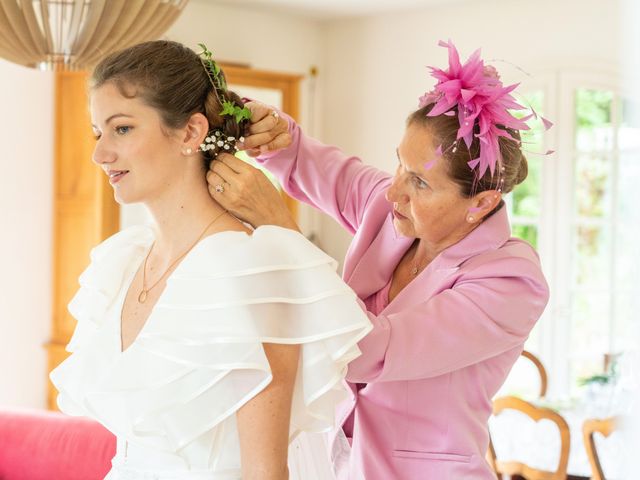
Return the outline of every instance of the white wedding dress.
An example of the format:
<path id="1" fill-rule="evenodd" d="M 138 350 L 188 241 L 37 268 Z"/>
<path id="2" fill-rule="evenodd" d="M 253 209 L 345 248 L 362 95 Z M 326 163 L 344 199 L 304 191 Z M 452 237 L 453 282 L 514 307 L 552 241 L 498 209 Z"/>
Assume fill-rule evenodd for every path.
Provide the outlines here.
<path id="1" fill-rule="evenodd" d="M 151 227 L 137 225 L 115 235 L 92 250 L 90 265 L 80 278 L 80 289 L 68 307 L 78 323 L 67 349 L 73 354 L 51 373 L 51 380 L 59 391 L 58 404 L 63 413 L 93 417 L 117 436 L 117 451 L 108 480 L 241 480 L 240 450 L 235 411 L 267 386 L 273 377 L 261 343 L 301 344 L 301 353 L 293 400 L 289 439 L 294 439 L 299 432 L 324 432 L 334 426 L 334 407 L 349 394 L 343 382 L 348 362 L 360 354 L 356 343 L 372 328 L 355 295 L 335 273 L 336 263 L 297 232 L 271 226 L 259 227 L 251 236 L 241 232 L 223 232 L 204 238 L 189 253 L 169 277 L 164 290 L 138 337 L 128 349 L 121 351 L 120 316 L 127 289 L 155 239 Z M 297 451 L 296 470 L 313 467 L 300 465 L 310 453 Z M 313 452 L 311 456 L 324 457 L 323 453 Z M 295 448 L 305 448 L 306 440 Z"/>

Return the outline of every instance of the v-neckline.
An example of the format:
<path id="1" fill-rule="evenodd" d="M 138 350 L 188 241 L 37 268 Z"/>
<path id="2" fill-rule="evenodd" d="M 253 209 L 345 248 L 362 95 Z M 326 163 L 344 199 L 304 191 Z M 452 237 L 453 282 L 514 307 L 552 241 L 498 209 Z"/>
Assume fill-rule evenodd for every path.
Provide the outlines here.
<path id="1" fill-rule="evenodd" d="M 137 266 L 130 275 L 129 279 L 123 286 L 123 291 L 119 292 L 121 298 L 119 308 L 116 309 L 117 314 L 117 333 L 118 351 L 120 355 L 124 354 L 137 344 L 138 340 L 149 324 L 158 304 L 165 295 L 167 284 L 174 274 L 180 267 L 204 241 L 228 233 L 236 233 L 245 235 L 251 238 L 257 229 L 264 227 L 259 227 L 250 234 L 239 230 L 225 230 L 212 233 L 200 239 L 177 264 L 173 271 L 167 277 L 165 281 L 165 287 L 158 297 L 138 333 L 126 349 L 123 349 L 122 327 L 123 311 L 127 296 L 132 286 L 136 276 L 142 265 L 146 256 L 152 247 L 155 240 L 155 233 L 152 234 L 152 238 L 150 244 L 146 247 L 143 255 L 141 255 L 140 260 Z"/>
<path id="2" fill-rule="evenodd" d="M 156 306 L 164 293 L 164 289 L 162 292 L 149 312 L 149 313 L 142 326 L 135 337 L 125 350 L 124 348 L 123 337 L 123 313 L 126 300 L 137 274 L 142 266 L 146 256 L 150 251 L 154 242 L 153 238 L 149 245 L 145 248 L 144 255 L 142 255 L 137 266 L 129 275 L 128 281 L 123 284 L 122 290 L 119 295 L 120 299 L 119 306 L 116 310 L 117 314 L 117 333 L 118 351 L 120 355 L 122 355 L 129 351 L 136 343 L 138 339 L 146 327 L 154 311 Z M 166 278 L 168 280 L 173 272 Z M 166 280 L 165 282 L 165 290 L 166 288 Z"/>

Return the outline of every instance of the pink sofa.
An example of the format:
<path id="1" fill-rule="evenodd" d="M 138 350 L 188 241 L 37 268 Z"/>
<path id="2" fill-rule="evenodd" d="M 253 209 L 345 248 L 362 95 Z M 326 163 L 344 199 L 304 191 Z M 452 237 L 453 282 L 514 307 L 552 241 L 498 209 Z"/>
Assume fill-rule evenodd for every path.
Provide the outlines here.
<path id="1" fill-rule="evenodd" d="M 0 480 L 102 480 L 110 469 L 111 460 L 115 454 L 116 441 L 114 436 L 97 422 L 85 418 L 71 417 L 60 413 L 34 410 L 14 410 L 0 409 Z"/>

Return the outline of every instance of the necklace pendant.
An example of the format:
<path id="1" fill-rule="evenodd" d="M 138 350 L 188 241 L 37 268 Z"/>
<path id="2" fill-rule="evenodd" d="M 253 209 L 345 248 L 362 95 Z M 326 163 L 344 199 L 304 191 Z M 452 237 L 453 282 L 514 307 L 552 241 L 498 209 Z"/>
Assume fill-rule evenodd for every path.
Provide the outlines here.
<path id="1" fill-rule="evenodd" d="M 140 293 L 138 297 L 138 302 L 141 303 L 145 303 L 145 302 L 147 298 L 147 290 L 145 290 L 143 289 Z"/>

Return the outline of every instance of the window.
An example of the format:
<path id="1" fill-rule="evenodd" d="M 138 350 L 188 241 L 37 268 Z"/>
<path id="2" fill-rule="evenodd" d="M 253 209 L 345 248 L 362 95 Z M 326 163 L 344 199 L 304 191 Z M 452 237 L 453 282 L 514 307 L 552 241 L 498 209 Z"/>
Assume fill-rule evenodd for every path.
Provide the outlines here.
<path id="1" fill-rule="evenodd" d="M 528 174 L 524 182 L 515 189 L 508 197 L 507 201 L 512 227 L 513 235 L 528 241 L 534 248 L 538 248 L 538 240 L 541 204 L 542 174 L 542 159 L 540 154 L 545 151 L 543 129 L 539 122 L 531 123 L 531 130 L 522 132 L 523 150 L 527 158 Z M 544 90 L 536 90 L 524 95 L 529 104 L 538 114 L 543 114 L 544 96 Z M 521 118 L 526 112 L 519 114 Z"/>
<path id="2" fill-rule="evenodd" d="M 570 378 L 577 378 L 592 375 L 602 370 L 602 361 L 604 353 L 617 353 L 630 347 L 631 308 L 634 264 L 631 230 L 638 227 L 628 223 L 633 206 L 631 196 L 639 186 L 633 184 L 633 179 L 639 179 L 637 132 L 633 133 L 629 125 L 629 105 L 615 90 L 606 88 L 579 87 L 574 90 L 573 153 L 574 183 L 571 231 L 572 241 L 571 256 L 571 305 Z"/>
<path id="3" fill-rule="evenodd" d="M 638 305 L 633 291 L 638 273 L 637 220 L 637 201 L 640 188 L 640 131 L 632 126 L 631 105 L 620 92 L 615 76 L 588 72 L 560 72 L 546 77 L 540 84 L 523 89 L 525 98 L 538 113 L 545 114 L 556 124 L 546 137 L 538 126 L 523 136 L 525 150 L 544 152 L 550 148 L 557 150 L 554 155 L 544 156 L 528 153 L 529 177 L 506 198 L 514 235 L 526 240 L 538 249 L 551 290 L 551 298 L 545 314 L 532 333 L 526 347 L 539 354 L 550 373 L 550 395 L 575 394 L 579 378 L 602 372 L 605 354 L 621 352 L 631 347 L 634 312 Z"/>
<path id="4" fill-rule="evenodd" d="M 544 240 L 550 235 L 552 228 L 549 224 L 545 207 L 545 197 L 549 195 L 548 180 L 545 176 L 545 163 L 554 161 L 553 157 L 542 155 L 549 149 L 547 137 L 540 119 L 529 122 L 531 130 L 522 132 L 523 152 L 527 160 L 528 174 L 524 182 L 516 187 L 513 192 L 505 196 L 506 203 L 512 228 L 512 235 L 523 239 L 530 243 L 540 254 L 543 261 L 543 267 L 549 266 L 551 253 Z M 525 87 L 521 96 L 516 99 L 524 106 L 530 106 L 538 115 L 549 116 L 547 112 L 549 97 L 546 86 L 542 83 Z M 532 331 L 525 347 L 541 356 L 544 352 L 543 343 L 545 326 L 545 322 L 543 318 Z M 527 110 L 522 112 L 513 112 L 517 116 L 522 117 L 528 114 Z"/>

